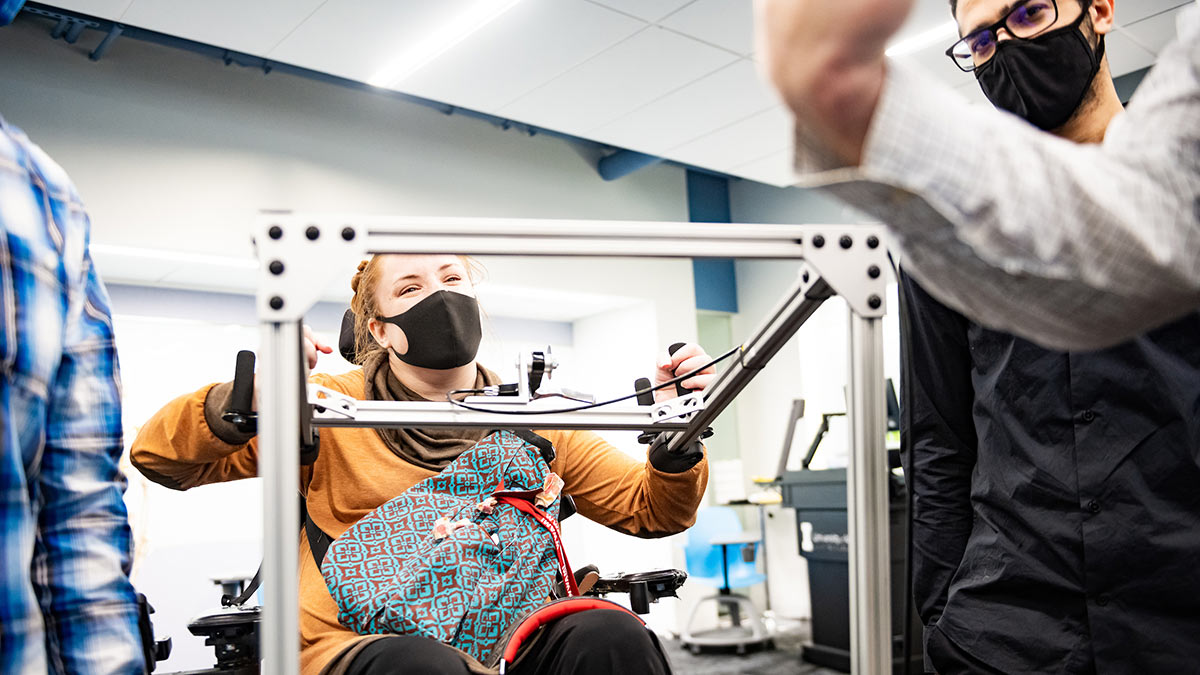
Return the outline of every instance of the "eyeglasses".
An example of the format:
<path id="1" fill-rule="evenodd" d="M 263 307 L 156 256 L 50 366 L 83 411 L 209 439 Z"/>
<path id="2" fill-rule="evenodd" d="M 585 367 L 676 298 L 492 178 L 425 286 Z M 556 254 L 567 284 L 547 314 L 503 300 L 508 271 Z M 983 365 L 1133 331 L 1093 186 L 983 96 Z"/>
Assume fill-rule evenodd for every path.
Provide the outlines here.
<path id="1" fill-rule="evenodd" d="M 973 32 L 957 41 L 945 52 L 962 71 L 969 72 L 986 63 L 992 58 L 996 51 L 998 40 L 998 31 L 1003 27 L 1013 38 L 1029 39 L 1051 27 L 1058 19 L 1058 10 L 1055 0 L 1025 0 L 1014 7 L 1002 20 Z"/>

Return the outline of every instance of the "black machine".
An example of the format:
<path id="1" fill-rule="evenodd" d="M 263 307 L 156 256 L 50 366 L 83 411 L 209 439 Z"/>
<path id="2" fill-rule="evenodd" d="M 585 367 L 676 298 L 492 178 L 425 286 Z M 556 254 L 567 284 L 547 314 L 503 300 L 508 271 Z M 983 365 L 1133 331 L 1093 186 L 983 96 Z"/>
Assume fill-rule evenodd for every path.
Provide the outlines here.
<path id="1" fill-rule="evenodd" d="M 828 431 L 830 418 L 846 415 L 840 412 L 822 414 L 822 423 L 807 451 L 799 471 L 786 470 L 795 423 L 803 410 L 803 401 L 797 401 L 788 431 L 776 481 L 781 490 L 783 506 L 795 509 L 800 553 L 807 560 L 812 613 L 812 644 L 803 647 L 802 656 L 808 662 L 850 673 L 850 624 L 847 483 L 846 469 L 811 470 L 809 466 L 823 438 Z M 893 634 L 893 672 L 904 672 L 905 609 L 911 606 L 905 602 L 906 556 L 906 487 L 903 478 L 889 472 L 888 477 L 891 584 L 891 622 Z M 899 407 L 893 384 L 887 380 L 887 431 L 899 431 Z M 922 668 L 922 650 L 918 644 L 908 645 L 909 663 L 920 673 Z M 890 449 L 888 465 L 893 469 L 900 466 L 900 452 Z M 919 621 L 913 611 L 910 621 Z"/>

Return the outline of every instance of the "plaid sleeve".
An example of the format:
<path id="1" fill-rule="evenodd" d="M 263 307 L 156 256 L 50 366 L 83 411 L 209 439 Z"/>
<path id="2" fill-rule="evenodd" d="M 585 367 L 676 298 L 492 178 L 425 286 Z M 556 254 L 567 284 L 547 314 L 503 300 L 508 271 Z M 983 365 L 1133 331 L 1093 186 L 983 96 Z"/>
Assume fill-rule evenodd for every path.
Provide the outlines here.
<path id="1" fill-rule="evenodd" d="M 1200 300 L 1200 141 L 1200 9 L 1190 9 L 1181 20 L 1180 38 L 1167 47 L 1124 114 L 1114 120 L 1102 145 L 1078 145 L 1041 132 L 1013 116 L 957 100 L 923 78 L 892 62 L 859 168 L 837 167 L 801 129 L 796 136 L 799 183 L 824 189 L 891 226 L 905 255 L 906 266 L 939 300 L 988 326 L 1023 335 L 1056 349 L 1105 347 L 1195 309 Z"/>

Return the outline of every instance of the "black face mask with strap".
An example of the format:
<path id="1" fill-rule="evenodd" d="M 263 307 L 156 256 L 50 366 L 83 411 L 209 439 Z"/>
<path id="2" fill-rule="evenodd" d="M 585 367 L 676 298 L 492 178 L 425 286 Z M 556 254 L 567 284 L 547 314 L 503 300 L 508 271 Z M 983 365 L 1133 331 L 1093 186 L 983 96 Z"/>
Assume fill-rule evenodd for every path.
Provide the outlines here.
<path id="1" fill-rule="evenodd" d="M 1027 40 L 1010 39 L 999 43 L 992 58 L 974 71 L 983 93 L 996 107 L 1014 114 L 1047 131 L 1060 127 L 1068 121 L 1085 98 L 1093 80 L 1099 71 L 1104 52 L 1103 35 L 1094 51 L 1079 27 L 1088 15 L 1086 11 L 1072 24 Z"/>
<path id="2" fill-rule="evenodd" d="M 408 342 L 408 350 L 402 355 L 393 346 L 392 351 L 401 361 L 416 367 L 442 370 L 455 368 L 469 364 L 475 359 L 482 336 L 479 306 L 475 298 L 456 292 L 442 290 L 431 294 L 404 312 L 390 317 L 379 317 L 380 321 L 392 324 L 403 330 Z"/>

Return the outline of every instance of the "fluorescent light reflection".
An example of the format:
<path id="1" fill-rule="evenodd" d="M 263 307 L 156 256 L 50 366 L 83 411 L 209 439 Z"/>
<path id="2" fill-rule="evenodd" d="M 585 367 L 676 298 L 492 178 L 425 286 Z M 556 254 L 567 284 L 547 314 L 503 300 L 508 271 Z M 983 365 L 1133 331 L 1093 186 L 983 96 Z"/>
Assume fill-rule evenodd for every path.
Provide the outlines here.
<path id="1" fill-rule="evenodd" d="M 425 38 L 408 46 L 403 52 L 368 79 L 368 84 L 380 87 L 394 87 L 444 53 L 518 4 L 521 0 L 477 0 Z"/>
<path id="2" fill-rule="evenodd" d="M 949 42 L 958 36 L 958 26 L 954 20 L 950 20 L 894 44 L 885 51 L 886 56 L 897 57 L 913 53 L 947 39 L 947 47 Z"/>

